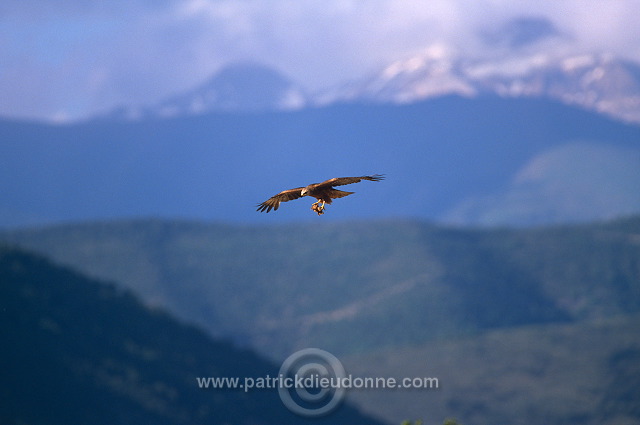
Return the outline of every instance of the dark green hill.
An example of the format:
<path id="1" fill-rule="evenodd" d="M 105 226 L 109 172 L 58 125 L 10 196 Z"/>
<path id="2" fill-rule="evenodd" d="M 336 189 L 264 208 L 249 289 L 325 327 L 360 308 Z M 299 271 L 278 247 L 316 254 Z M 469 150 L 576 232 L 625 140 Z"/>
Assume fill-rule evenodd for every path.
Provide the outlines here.
<path id="1" fill-rule="evenodd" d="M 157 221 L 134 221 L 61 226 L 8 233 L 4 238 L 43 253 L 61 263 L 68 264 L 92 276 L 119 282 L 139 293 L 148 304 L 164 306 L 183 319 L 200 324 L 215 335 L 228 337 L 256 348 L 280 360 L 296 348 L 322 346 L 339 354 L 392 346 L 419 345 L 427 341 L 477 334 L 490 329 L 606 318 L 640 311 L 640 217 L 600 224 L 521 230 L 479 230 L 444 228 L 418 222 L 380 221 L 261 227 Z"/>
<path id="2" fill-rule="evenodd" d="M 88 279 L 68 269 L 55 266 L 44 259 L 18 250 L 0 247 L 0 362 L 0 423 L 9 425 L 82 424 L 230 424 L 335 423 L 376 423 L 346 405 L 328 419 L 310 421 L 293 415 L 282 404 L 275 389 L 245 393 L 240 390 L 206 390 L 198 388 L 196 376 L 257 377 L 277 374 L 278 367 L 250 352 L 237 349 L 227 342 L 213 341 L 199 329 L 179 323 L 161 310 L 146 308 L 127 291 Z"/>
<path id="3" fill-rule="evenodd" d="M 5 233 L 0 238 L 49 255 L 59 263 L 71 265 L 94 277 L 116 281 L 140 294 L 146 304 L 166 307 L 182 319 L 202 324 L 211 334 L 233 338 L 281 361 L 296 348 L 321 347 L 339 356 L 350 374 L 377 377 L 437 376 L 442 387 L 435 391 L 354 391 L 347 397 L 367 412 L 394 423 L 405 417 L 424 417 L 427 423 L 439 423 L 443 417 L 457 416 L 464 424 L 499 423 L 560 425 L 639 424 L 637 355 L 640 351 L 640 216 L 611 222 L 530 229 L 479 229 L 447 228 L 414 221 L 365 221 L 311 225 L 245 226 L 150 220 L 64 225 Z"/>

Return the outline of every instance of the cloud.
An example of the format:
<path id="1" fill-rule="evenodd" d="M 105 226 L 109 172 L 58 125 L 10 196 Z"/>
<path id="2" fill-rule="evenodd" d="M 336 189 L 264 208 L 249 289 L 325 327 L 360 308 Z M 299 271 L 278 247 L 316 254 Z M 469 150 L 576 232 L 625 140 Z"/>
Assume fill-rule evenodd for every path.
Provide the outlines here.
<path id="1" fill-rule="evenodd" d="M 480 35 L 486 43 L 492 46 L 506 46 L 511 49 L 516 48 L 525 47 L 539 42 L 543 40 L 561 35 L 559 31 L 551 21 L 545 18 L 524 16 L 522 17 L 516 17 L 497 27 L 481 31 Z"/>
<path id="2" fill-rule="evenodd" d="M 318 89 L 361 76 L 394 60 L 411 56 L 433 45 L 446 45 L 460 54 L 475 56 L 495 54 L 495 46 L 487 46 L 480 35 L 496 28 L 508 28 L 509 22 L 537 19 L 538 29 L 549 40 L 554 31 L 567 36 L 560 42 L 544 45 L 572 53 L 594 50 L 607 52 L 640 62 L 640 31 L 633 18 L 640 15 L 640 3 L 628 0 L 605 2 L 598 0 L 545 0 L 514 2 L 507 0 L 488 0 L 473 2 L 458 0 L 407 1 L 375 0 L 165 0 L 60 1 L 53 2 L 6 0 L 0 9 L 0 115 L 37 118 L 60 116 L 78 117 L 123 104 L 142 104 L 156 101 L 199 84 L 227 62 L 252 59 L 278 68 L 306 87 Z M 532 43 L 517 44 L 512 41 L 507 48 L 520 48 Z"/>

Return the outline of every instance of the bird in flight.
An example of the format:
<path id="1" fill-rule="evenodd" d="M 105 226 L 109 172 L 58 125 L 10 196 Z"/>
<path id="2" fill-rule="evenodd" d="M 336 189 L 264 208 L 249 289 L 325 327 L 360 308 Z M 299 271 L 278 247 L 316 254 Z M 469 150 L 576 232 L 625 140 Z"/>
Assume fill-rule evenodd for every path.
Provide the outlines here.
<path id="1" fill-rule="evenodd" d="M 257 205 L 257 211 L 269 213 L 273 209 L 274 211 L 278 209 L 281 202 L 285 202 L 307 196 L 314 197 L 318 201 L 312 204 L 311 209 L 319 215 L 324 214 L 325 204 L 331 204 L 333 199 L 344 197 L 354 193 L 335 189 L 334 186 L 340 186 L 359 182 L 363 180 L 367 180 L 376 182 L 384 179 L 383 175 L 376 174 L 369 176 L 332 178 L 321 183 L 311 184 L 305 187 L 301 187 L 285 190 L 273 196 L 267 200 Z"/>

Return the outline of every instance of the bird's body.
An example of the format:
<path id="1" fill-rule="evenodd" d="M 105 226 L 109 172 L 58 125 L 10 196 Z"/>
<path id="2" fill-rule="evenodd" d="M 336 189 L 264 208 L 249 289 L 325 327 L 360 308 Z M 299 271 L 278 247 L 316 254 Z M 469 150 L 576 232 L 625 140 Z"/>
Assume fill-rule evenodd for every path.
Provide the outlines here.
<path id="1" fill-rule="evenodd" d="M 382 180 L 385 176 L 376 174 L 377 175 L 354 177 L 333 178 L 321 183 L 311 184 L 305 187 L 300 187 L 283 191 L 273 196 L 267 200 L 259 204 L 257 211 L 269 213 L 273 209 L 274 211 L 278 209 L 281 202 L 285 202 L 302 197 L 307 196 L 313 197 L 318 200 L 310 207 L 319 215 L 324 214 L 325 204 L 331 204 L 333 199 L 341 198 L 354 193 L 340 190 L 333 188 L 336 186 L 357 183 L 363 180 L 376 181 Z"/>

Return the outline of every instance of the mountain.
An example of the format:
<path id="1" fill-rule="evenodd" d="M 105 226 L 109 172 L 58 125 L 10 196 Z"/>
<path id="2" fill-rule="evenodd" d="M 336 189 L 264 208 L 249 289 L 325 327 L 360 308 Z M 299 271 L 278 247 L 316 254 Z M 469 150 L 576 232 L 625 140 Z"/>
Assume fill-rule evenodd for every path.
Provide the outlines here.
<path id="1" fill-rule="evenodd" d="M 254 62 L 240 62 L 227 64 L 207 81 L 199 86 L 150 106 L 118 108 L 98 119 L 115 120 L 136 120 L 153 117 L 170 117 L 194 115 L 218 111 L 248 112 L 290 110 L 349 102 L 367 102 L 401 104 L 417 102 L 436 97 L 454 95 L 469 97 L 495 95 L 507 98 L 537 98 L 550 99 L 606 115 L 625 122 L 640 123 L 640 65 L 605 53 L 589 53 L 566 55 L 547 53 L 541 44 L 544 40 L 565 37 L 551 22 L 540 17 L 520 17 L 507 22 L 503 26 L 481 32 L 479 38 L 496 52 L 493 56 L 477 58 L 460 55 L 451 47 L 437 44 L 426 48 L 419 54 L 394 61 L 369 75 L 312 93 L 306 91 L 274 68 Z"/>
<path id="2" fill-rule="evenodd" d="M 124 107 L 118 108 L 106 115 L 98 117 L 99 120 L 137 120 L 156 117 L 164 118 L 171 117 L 204 114 L 216 111 L 234 111 L 251 112 L 281 110 L 294 110 L 305 106 L 308 101 L 307 96 L 302 89 L 281 73 L 267 66 L 251 62 L 240 62 L 229 64 L 223 67 L 207 81 L 201 85 L 186 92 L 166 99 L 155 105 L 140 107 Z"/>
<path id="3" fill-rule="evenodd" d="M 276 390 L 254 391 L 200 389 L 196 377 L 252 377 L 277 376 L 278 367 L 247 350 L 241 350 L 224 341 L 214 341 L 198 329 L 181 323 L 161 310 L 144 307 L 130 292 L 105 283 L 89 279 L 71 270 L 54 265 L 41 257 L 3 246 L 0 250 L 0 335 L 4 344 L 0 354 L 4 370 L 0 379 L 0 421 L 5 424 L 205 424 L 356 423 L 376 424 L 375 420 L 365 417 L 349 406 L 343 406 L 329 418 L 308 419 L 296 416 L 284 407 Z"/>
<path id="4" fill-rule="evenodd" d="M 424 418 L 426 423 L 437 423 L 438 418 L 455 416 L 463 424 L 487 424 L 506 423 L 516 425 L 636 425 L 640 424 L 640 342 L 638 336 L 640 317 L 636 315 L 588 323 L 552 324 L 496 330 L 477 337 L 466 337 L 408 348 L 382 351 L 344 358 L 343 362 L 355 376 L 366 376 L 374 371 L 377 375 L 403 377 L 438 377 L 439 389 L 403 389 L 383 391 L 354 391 L 349 397 L 366 412 L 392 424 L 398 416 Z"/>
<path id="5" fill-rule="evenodd" d="M 0 238 L 50 256 L 56 263 L 70 265 L 88 275 L 112 281 L 140 295 L 148 306 L 166 308 L 185 322 L 197 323 L 217 338 L 231 339 L 279 361 L 294 350 L 319 346 L 339 357 L 350 375 L 365 377 L 437 377 L 441 385 L 436 389 L 368 389 L 350 391 L 347 400 L 388 424 L 398 423 L 398 417 L 424 418 L 426 423 L 438 423 L 444 417 L 457 417 L 464 423 L 499 423 L 563 425 L 640 424 L 637 402 L 640 374 L 638 369 L 640 313 L 640 216 L 611 222 L 526 229 L 479 229 L 451 228 L 413 221 L 368 221 L 340 223 L 249 226 L 151 220 L 74 224 L 4 233 Z M 153 327 L 185 353 L 171 333 L 158 325 Z M 64 299 L 50 298 L 53 305 L 74 306 Z M 79 289 L 65 287 L 66 298 L 79 294 Z M 99 312 L 82 296 L 84 308 Z M 46 269 L 47 283 L 57 275 Z M 81 315 L 87 326 L 99 326 Z M 33 267 L 11 266 L 13 272 Z M 137 328 L 128 320 L 127 332 Z M 108 321 L 123 331 L 115 318 Z"/>
<path id="6" fill-rule="evenodd" d="M 186 222 L 136 221 L 57 226 L 2 234 L 2 238 L 37 251 L 98 278 L 119 282 L 141 295 L 147 303 L 167 308 L 179 317 L 202 326 L 214 335 L 233 339 L 277 358 L 304 347 L 321 346 L 340 354 L 380 348 L 416 344 L 463 335 L 474 335 L 488 330 L 525 325 L 595 320 L 640 312 L 640 246 L 637 242 L 640 220 L 636 218 L 604 224 L 524 230 L 479 230 L 446 228 L 410 221 L 384 221 L 266 226 L 237 226 Z"/>
<path id="7" fill-rule="evenodd" d="M 487 195 L 471 196 L 446 213 L 443 218 L 450 223 L 487 225 L 493 223 L 518 223 L 543 224 L 550 221 L 556 223 L 591 220 L 611 216 L 607 211 L 615 210 L 623 214 L 634 214 L 634 208 L 629 206 L 629 201 L 635 198 L 633 185 L 640 180 L 640 156 L 637 150 L 614 149 L 593 143 L 570 143 L 546 151 L 533 157 L 527 164 L 520 169 L 503 190 Z M 590 205 L 587 208 L 578 207 Z"/>
<path id="8" fill-rule="evenodd" d="M 628 122 L 640 123 L 640 65 L 619 59 L 607 54 L 588 54 L 568 56 L 558 56 L 535 52 L 520 54 L 511 53 L 503 57 L 484 59 L 471 59 L 458 56 L 444 46 L 434 46 L 415 56 L 393 62 L 378 72 L 359 81 L 350 82 L 328 91 L 320 96 L 320 103 L 325 104 L 343 101 L 360 101 L 389 103 L 410 103 L 433 97 L 455 94 L 467 97 L 475 97 L 488 94 L 511 98 L 545 98 L 595 111 Z M 529 32 L 515 33 L 508 43 L 521 43 Z M 539 23 L 531 25 L 531 30 L 544 25 Z"/>
<path id="9" fill-rule="evenodd" d="M 542 99 L 506 99 L 493 96 L 473 98 L 445 97 L 404 105 L 382 104 L 344 104 L 292 111 L 241 113 L 221 112 L 170 119 L 147 119 L 134 122 L 95 121 L 63 126 L 0 121 L 0 226 L 13 226 L 64 221 L 143 216 L 175 217 L 255 223 L 393 217 L 416 217 L 453 223 L 493 225 L 524 225 L 605 219 L 640 211 L 639 147 L 640 126 L 620 123 L 583 110 Z M 357 194 L 335 202 L 320 219 L 310 211 L 307 198 L 288 203 L 275 213 L 258 214 L 254 205 L 282 190 L 335 177 L 377 173 L 387 174 L 385 182 L 373 184 L 366 182 L 351 187 Z M 504 204 L 504 215 L 494 212 Z M 559 183 L 561 194 L 553 192 Z"/>

